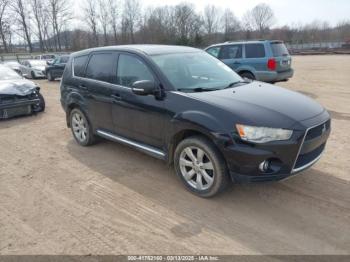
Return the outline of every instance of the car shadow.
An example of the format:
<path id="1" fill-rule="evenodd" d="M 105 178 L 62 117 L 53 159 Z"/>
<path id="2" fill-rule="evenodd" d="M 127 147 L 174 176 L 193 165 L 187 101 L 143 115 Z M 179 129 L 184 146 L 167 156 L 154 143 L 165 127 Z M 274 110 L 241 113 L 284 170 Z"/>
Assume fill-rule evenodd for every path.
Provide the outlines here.
<path id="1" fill-rule="evenodd" d="M 202 199 L 186 191 L 180 180 L 176 176 L 171 168 L 161 161 L 119 144 L 107 141 L 102 141 L 96 145 L 87 149 L 79 146 L 72 139 L 67 145 L 68 152 L 74 158 L 92 170 L 136 192 L 154 203 L 156 209 L 158 204 L 184 218 L 187 222 L 169 229 L 169 233 L 180 239 L 194 236 L 204 229 L 209 230 L 224 237 L 229 238 L 259 253 L 299 253 L 303 254 L 346 253 L 350 244 L 350 225 L 349 221 L 350 201 L 349 181 L 343 180 L 332 175 L 313 168 L 297 176 L 281 182 L 256 184 L 234 185 L 225 192 L 211 199 Z"/>

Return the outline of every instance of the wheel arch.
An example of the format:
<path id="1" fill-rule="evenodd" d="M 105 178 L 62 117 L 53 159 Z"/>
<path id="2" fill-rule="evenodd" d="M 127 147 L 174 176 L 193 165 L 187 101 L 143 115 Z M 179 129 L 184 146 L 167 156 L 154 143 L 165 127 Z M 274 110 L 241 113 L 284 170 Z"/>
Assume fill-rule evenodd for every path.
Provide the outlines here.
<path id="1" fill-rule="evenodd" d="M 89 122 L 91 123 L 91 122 L 86 112 L 86 106 L 82 97 L 77 93 L 71 93 L 67 100 L 68 101 L 66 105 L 66 119 L 67 127 L 71 127 L 70 122 L 70 114 L 72 110 L 76 108 L 82 111 Z"/>
<path id="2" fill-rule="evenodd" d="M 220 145 L 227 143 L 228 139 L 221 134 L 212 133 L 197 127 L 190 127 L 179 130 L 171 136 L 168 142 L 167 157 L 167 161 L 168 165 L 172 165 L 174 160 L 174 156 L 176 148 L 180 142 L 187 138 L 195 136 L 199 136 L 204 138 L 211 142 L 217 149 L 223 158 L 224 157 L 220 148 L 221 147 Z"/>
<path id="3" fill-rule="evenodd" d="M 240 75 L 244 73 L 248 73 L 253 75 L 255 79 L 257 78 L 256 73 L 255 75 L 254 70 L 248 69 L 242 69 L 236 72 Z"/>

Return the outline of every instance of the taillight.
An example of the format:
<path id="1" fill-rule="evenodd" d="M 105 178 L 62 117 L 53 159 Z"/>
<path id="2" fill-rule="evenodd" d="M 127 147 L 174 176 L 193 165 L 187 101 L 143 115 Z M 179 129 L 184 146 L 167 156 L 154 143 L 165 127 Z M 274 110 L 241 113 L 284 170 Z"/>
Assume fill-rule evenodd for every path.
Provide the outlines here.
<path id="1" fill-rule="evenodd" d="M 272 71 L 276 70 L 276 64 L 277 66 L 276 61 L 274 58 L 272 58 L 268 60 L 267 65 L 268 69 Z"/>

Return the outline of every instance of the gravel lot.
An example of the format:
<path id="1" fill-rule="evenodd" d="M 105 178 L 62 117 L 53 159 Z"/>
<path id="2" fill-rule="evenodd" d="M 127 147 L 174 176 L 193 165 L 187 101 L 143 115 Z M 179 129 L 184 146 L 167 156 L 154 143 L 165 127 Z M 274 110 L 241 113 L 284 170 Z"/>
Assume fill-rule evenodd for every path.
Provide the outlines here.
<path id="1" fill-rule="evenodd" d="M 84 148 L 77 145 L 65 123 L 64 113 L 59 104 L 59 82 L 50 83 L 46 80 L 38 80 L 47 103 L 47 110 L 43 114 L 0 122 L 0 254 L 219 254 L 350 254 L 350 88 L 350 56 L 314 56 L 294 57 L 295 78 L 279 85 L 304 93 L 316 99 L 330 111 L 333 117 L 333 130 L 324 156 L 313 168 L 291 179 L 276 183 L 245 185 L 236 185 L 220 196 L 209 200 L 199 198 L 187 192 L 174 174 L 164 163 L 120 144 L 104 141 L 92 147 Z"/>

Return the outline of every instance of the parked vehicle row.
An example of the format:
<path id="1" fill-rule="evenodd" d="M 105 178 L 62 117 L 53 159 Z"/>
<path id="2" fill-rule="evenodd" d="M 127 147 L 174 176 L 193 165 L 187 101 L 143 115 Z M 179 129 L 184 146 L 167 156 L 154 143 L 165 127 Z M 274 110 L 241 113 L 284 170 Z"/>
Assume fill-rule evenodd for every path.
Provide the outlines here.
<path id="1" fill-rule="evenodd" d="M 57 77 L 58 78 L 62 77 L 63 71 L 67 62 L 70 56 L 68 55 L 55 56 L 53 60 L 51 59 L 53 55 L 47 55 L 43 56 L 38 56 L 34 59 L 25 60 L 20 63 L 16 61 L 8 61 L 1 63 L 4 65 L 9 67 L 14 70 L 19 74 L 27 78 L 35 79 L 38 78 L 46 78 L 50 81 L 54 81 Z"/>

